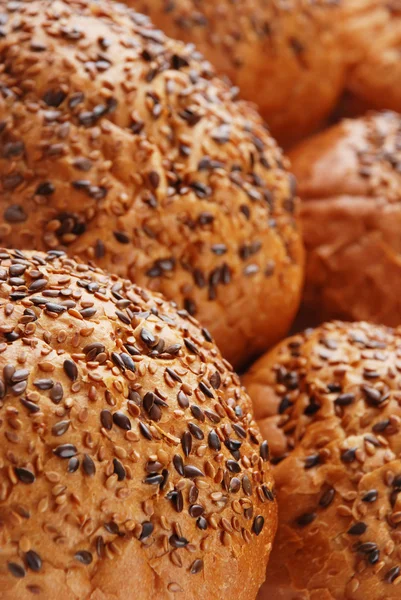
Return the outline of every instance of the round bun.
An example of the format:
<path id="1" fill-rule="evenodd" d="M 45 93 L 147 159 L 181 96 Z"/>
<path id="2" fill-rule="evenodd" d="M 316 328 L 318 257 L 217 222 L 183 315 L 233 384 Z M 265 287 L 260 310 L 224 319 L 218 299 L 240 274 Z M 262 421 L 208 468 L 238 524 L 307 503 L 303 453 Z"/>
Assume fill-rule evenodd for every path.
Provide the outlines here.
<path id="1" fill-rule="evenodd" d="M 279 526 L 265 583 L 259 595 L 260 600 L 318 600 L 394 600 L 400 598 L 401 564 L 399 524 L 401 520 L 401 391 L 401 329 L 394 330 L 361 322 L 352 324 L 334 322 L 288 339 L 254 365 L 245 379 L 263 432 L 271 436 L 271 449 L 280 515 Z"/>
<path id="2" fill-rule="evenodd" d="M 63 600 L 145 600 L 181 597 L 197 599 L 212 598 L 218 585 L 221 598 L 254 598 L 265 576 L 266 565 L 276 527 L 276 511 L 267 442 L 263 442 L 252 415 L 250 400 L 204 329 L 165 300 L 129 282 L 72 260 L 59 252 L 37 253 L 3 250 L 0 254 L 0 301 L 1 323 L 0 346 L 0 587 L 2 600 L 26 600 L 35 597 Z"/>
<path id="3" fill-rule="evenodd" d="M 306 3 L 302 0 L 292 0 L 288 2 L 253 0 L 232 1 L 194 0 L 125 0 L 129 5 L 150 15 L 155 23 L 173 37 L 195 43 L 198 47 L 220 72 L 228 75 L 239 88 L 242 96 L 256 104 L 274 134 L 282 143 L 287 144 L 315 129 L 332 110 L 344 86 L 346 63 L 342 48 L 338 41 L 339 8 L 330 0 Z"/>
<path id="4" fill-rule="evenodd" d="M 401 117 L 394 113 L 371 114 L 358 120 L 346 120 L 298 146 L 291 154 L 293 169 L 297 177 L 302 204 L 302 222 L 307 255 L 306 276 L 306 287 L 303 300 L 303 311 L 309 325 L 314 317 L 317 322 L 333 318 L 356 320 L 361 319 L 392 326 L 399 325 L 401 318 L 401 167 Z"/>
<path id="5" fill-rule="evenodd" d="M 343 42 L 343 47 L 351 60 L 351 64 L 347 77 L 347 89 L 355 99 L 371 108 L 383 109 L 384 108 L 401 111 L 401 92 L 399 84 L 401 77 L 401 66 L 399 55 L 401 28 L 401 14 L 399 2 L 386 2 L 382 0 L 343 1 L 343 21 L 346 38 Z"/>
<path id="6" fill-rule="evenodd" d="M 0 5 L 2 65 L 0 104 L 0 167 L 1 175 L 0 213 L 4 218 L 0 228 L 0 243 L 9 248 L 62 249 L 167 296 L 209 328 L 226 358 L 238 365 L 275 343 L 287 332 L 298 305 L 302 279 L 302 240 L 296 226 L 297 208 L 294 179 L 285 169 L 286 162 L 257 113 L 248 104 L 232 99 L 236 92 L 217 77 L 193 46 L 171 40 L 151 25 L 149 19 L 111 2 L 33 0 L 13 11 L 13 2 Z"/>

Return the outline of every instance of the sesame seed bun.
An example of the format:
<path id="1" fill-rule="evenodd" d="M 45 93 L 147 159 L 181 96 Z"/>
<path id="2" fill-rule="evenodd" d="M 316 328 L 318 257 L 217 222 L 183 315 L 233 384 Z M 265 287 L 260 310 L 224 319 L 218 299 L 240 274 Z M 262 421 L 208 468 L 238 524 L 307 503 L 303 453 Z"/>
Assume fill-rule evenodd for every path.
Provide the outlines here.
<path id="1" fill-rule="evenodd" d="M 255 414 L 263 434 L 269 436 L 279 507 L 279 526 L 265 583 L 260 592 L 258 599 L 293 600 L 387 600 L 400 598 L 401 565 L 399 524 L 401 520 L 401 438 L 400 434 L 401 422 L 401 331 L 362 322 L 354 323 L 333 322 L 285 340 L 253 366 L 244 379 L 254 404 Z"/>
<path id="2" fill-rule="evenodd" d="M 267 442 L 263 441 L 252 415 L 250 400 L 204 329 L 161 297 L 104 271 L 74 261 L 59 252 L 40 253 L 0 250 L 0 593 L 2 600 L 26 600 L 35 597 L 63 600 L 144 600 L 182 597 L 194 599 L 213 598 L 218 584 L 220 598 L 253 599 L 263 579 L 276 525 L 276 509 Z"/>
<path id="3" fill-rule="evenodd" d="M 401 279 L 401 246 L 399 233 L 401 229 L 401 161 L 400 142 L 401 118 L 397 113 L 371 113 L 363 118 L 344 121 L 298 146 L 291 154 L 292 165 L 298 181 L 302 204 L 302 219 L 304 240 L 307 253 L 306 284 L 303 300 L 302 320 L 309 325 L 314 318 L 316 323 L 333 318 L 352 320 L 366 320 L 396 327 L 401 321 L 401 298 L 398 286 Z"/>
<path id="4" fill-rule="evenodd" d="M 243 0 L 236 2 L 229 0 L 202 0 L 126 0 L 127 4 L 139 11 L 148 13 L 155 23 L 173 37 L 195 43 L 221 74 L 227 75 L 239 87 L 242 98 L 255 102 L 277 140 L 286 145 L 314 130 L 324 121 L 333 109 L 345 85 L 346 61 L 342 47 L 338 40 L 338 25 L 342 23 L 340 8 L 331 0 L 320 0 L 316 2 L 293 0 L 289 2 L 257 0 Z"/>
<path id="5" fill-rule="evenodd" d="M 0 5 L 1 32 L 0 49 L 2 64 L 0 106 L 0 161 L 1 179 L 0 214 L 5 218 L 0 226 L 0 243 L 7 247 L 65 250 L 153 290 L 161 291 L 209 328 L 226 358 L 239 366 L 284 336 L 298 307 L 302 278 L 303 249 L 297 226 L 297 202 L 294 179 L 286 170 L 287 163 L 256 112 L 248 104 L 235 100 L 236 91 L 216 77 L 209 63 L 192 46 L 170 40 L 145 17 L 113 2 L 33 0 L 13 11 L 13 2 Z"/>

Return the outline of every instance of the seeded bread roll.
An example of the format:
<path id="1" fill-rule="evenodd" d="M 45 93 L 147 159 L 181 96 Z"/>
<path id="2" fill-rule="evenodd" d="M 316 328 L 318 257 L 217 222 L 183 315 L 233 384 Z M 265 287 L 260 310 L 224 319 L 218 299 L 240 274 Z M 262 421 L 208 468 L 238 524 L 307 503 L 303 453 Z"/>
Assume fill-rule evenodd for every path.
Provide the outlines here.
<path id="1" fill-rule="evenodd" d="M 153 21 L 170 35 L 176 38 L 195 43 L 198 47 L 220 72 L 229 76 L 240 89 L 241 96 L 257 104 L 273 133 L 282 143 L 287 144 L 303 136 L 318 126 L 332 110 L 345 84 L 346 60 L 341 46 L 338 42 L 338 26 L 342 21 L 339 14 L 339 7 L 330 0 L 320 0 L 316 2 L 293 0 L 289 2 L 257 0 L 243 0 L 237 3 L 230 0 L 202 0 L 125 0 L 129 5 L 150 15 Z"/>
<path id="2" fill-rule="evenodd" d="M 361 119 L 345 121 L 303 143 L 290 154 L 302 199 L 302 219 L 304 239 L 307 253 L 306 286 L 303 301 L 303 321 L 310 324 L 332 318 L 361 319 L 392 326 L 398 325 L 401 320 L 401 203 L 401 117 L 397 114 L 389 112 L 369 115 Z"/>
<path id="3" fill-rule="evenodd" d="M 297 309 L 302 279 L 302 243 L 296 224 L 295 182 L 283 166 L 287 164 L 259 117 L 248 105 L 234 100 L 235 91 L 219 80 L 194 47 L 173 41 L 151 26 L 147 18 L 111 2 L 34 0 L 13 12 L 13 2 L 0 5 L 3 20 L 0 50 L 2 64 L 0 106 L 0 171 L 1 175 L 0 212 L 5 218 L 0 228 L 0 243 L 11 248 L 65 249 L 144 286 L 162 292 L 211 329 L 225 357 L 238 365 L 284 336 Z"/>
<path id="4" fill-rule="evenodd" d="M 35 597 L 63 600 L 145 600 L 181 597 L 196 599 L 212 598 L 218 585 L 221 598 L 254 598 L 265 576 L 266 565 L 276 527 L 276 510 L 267 442 L 263 441 L 252 415 L 250 400 L 206 332 L 190 316 L 179 314 L 173 304 L 118 277 L 74 261 L 59 252 L 37 253 L 4 250 L 0 251 L 0 548 L 0 595 L 3 600 L 25 600 Z"/>
<path id="5" fill-rule="evenodd" d="M 399 53 L 401 38 L 401 6 L 398 0 L 349 0 L 343 1 L 342 8 L 345 39 L 342 44 L 350 60 L 350 67 L 347 77 L 347 88 L 355 100 L 363 103 L 371 108 L 383 109 L 384 108 L 401 111 L 401 92 L 399 84 L 401 77 L 401 65 L 399 57 Z"/>
<path id="6" fill-rule="evenodd" d="M 394 600 L 400 598 L 401 568 L 400 536 L 401 508 L 401 407 L 401 329 L 394 330 L 361 322 L 352 324 L 334 322 L 288 339 L 256 363 L 244 379 L 254 404 L 256 417 L 264 434 L 270 435 L 272 459 L 280 513 L 278 533 L 274 544 L 266 582 L 259 595 L 260 600 L 318 600 Z"/>

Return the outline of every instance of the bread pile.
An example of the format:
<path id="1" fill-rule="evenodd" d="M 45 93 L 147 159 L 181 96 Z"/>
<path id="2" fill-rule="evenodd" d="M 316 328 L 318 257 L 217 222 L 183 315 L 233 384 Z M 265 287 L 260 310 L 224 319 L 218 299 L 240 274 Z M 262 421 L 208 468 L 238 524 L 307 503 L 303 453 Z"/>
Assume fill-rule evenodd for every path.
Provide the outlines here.
<path id="1" fill-rule="evenodd" d="M 35 0 L 28 3 L 2 5 L 3 20 L 0 50 L 3 67 L 0 101 L 1 185 L 0 212 L 3 216 L 0 244 L 9 247 L 64 250 L 167 296 L 209 328 L 228 360 L 239 366 L 286 335 L 298 306 L 301 288 L 303 255 L 301 238 L 297 228 L 296 184 L 285 168 L 288 163 L 268 133 L 262 120 L 250 106 L 235 100 L 236 91 L 216 77 L 211 67 L 192 46 L 170 40 L 144 17 L 112 2 Z"/>
<path id="2" fill-rule="evenodd" d="M 401 7 L 398 0 L 125 0 L 8 0 L 0 6 L 0 600 L 180 600 L 255 600 L 397 600 L 401 594 L 401 283 L 401 116 L 396 112 L 370 112 L 365 109 L 401 111 L 399 43 L 401 36 Z M 287 157 L 274 140 L 289 148 Z M 243 372 L 242 382 L 229 363 Z"/>

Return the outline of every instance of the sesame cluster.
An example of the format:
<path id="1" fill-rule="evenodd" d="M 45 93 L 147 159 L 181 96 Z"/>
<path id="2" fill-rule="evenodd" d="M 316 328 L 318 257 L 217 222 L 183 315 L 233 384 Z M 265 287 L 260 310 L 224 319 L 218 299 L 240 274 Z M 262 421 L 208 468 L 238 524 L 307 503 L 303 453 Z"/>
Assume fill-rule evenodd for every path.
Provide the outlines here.
<path id="1" fill-rule="evenodd" d="M 41 253 L 0 250 L 0 470 L 0 584 L 7 598 L 17 598 L 20 590 L 50 598 L 59 585 L 61 598 L 81 598 L 92 589 L 111 594 L 113 580 L 110 576 L 114 557 L 123 573 L 125 560 L 130 560 L 130 572 L 141 597 L 166 597 L 178 592 L 200 599 L 193 578 L 203 572 L 202 594 L 212 590 L 214 574 L 229 560 L 234 572 L 238 561 L 269 550 L 275 529 L 276 503 L 269 463 L 269 446 L 261 437 L 251 414 L 250 402 L 237 377 L 215 347 L 208 331 L 201 328 L 185 310 L 179 311 L 160 297 L 115 276 L 73 260 L 57 250 Z M 260 561 L 255 590 L 264 577 L 266 559 Z"/>
<path id="2" fill-rule="evenodd" d="M 237 366 L 285 334 L 297 307 L 302 275 L 302 245 L 298 229 L 295 181 L 286 170 L 287 163 L 254 108 L 236 99 L 238 90 L 216 77 L 209 63 L 189 44 L 173 41 L 152 26 L 148 18 L 113 2 L 35 0 L 27 3 L 7 2 L 0 7 L 0 50 L 2 66 L 0 77 L 0 211 L 4 219 L 0 226 L 0 243 L 7 247 L 68 251 L 152 290 L 161 291 L 210 328 L 225 356 Z"/>

